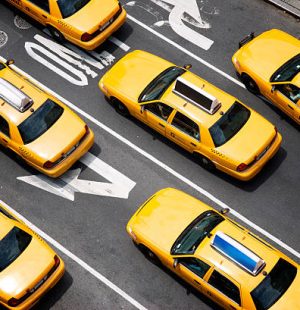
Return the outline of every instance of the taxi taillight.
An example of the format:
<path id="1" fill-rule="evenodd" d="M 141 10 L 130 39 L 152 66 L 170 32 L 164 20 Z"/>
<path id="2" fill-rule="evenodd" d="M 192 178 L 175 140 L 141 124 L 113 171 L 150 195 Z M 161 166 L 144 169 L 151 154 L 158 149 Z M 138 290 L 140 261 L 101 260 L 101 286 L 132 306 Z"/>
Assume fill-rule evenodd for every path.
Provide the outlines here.
<path id="1" fill-rule="evenodd" d="M 247 169 L 248 167 L 248 165 L 244 163 L 242 163 L 237 167 L 237 171 L 240 172 L 241 172 Z"/>
<path id="2" fill-rule="evenodd" d="M 46 161 L 43 166 L 43 168 L 48 169 L 50 169 L 56 164 L 50 161 Z"/>

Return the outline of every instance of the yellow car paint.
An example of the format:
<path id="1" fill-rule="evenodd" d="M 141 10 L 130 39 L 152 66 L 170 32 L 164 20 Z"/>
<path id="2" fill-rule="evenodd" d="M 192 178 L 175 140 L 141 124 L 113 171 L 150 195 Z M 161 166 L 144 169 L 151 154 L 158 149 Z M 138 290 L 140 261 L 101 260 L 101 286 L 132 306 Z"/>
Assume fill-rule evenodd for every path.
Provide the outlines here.
<path id="1" fill-rule="evenodd" d="M 208 167 L 212 166 L 234 177 L 245 181 L 253 178 L 279 149 L 282 138 L 274 126 L 255 111 L 241 103 L 234 97 L 228 94 L 186 69 L 181 68 L 184 72 L 180 77 L 196 87 L 217 98 L 221 105 L 218 111 L 212 114 L 206 112 L 186 99 L 174 93 L 175 81 L 166 89 L 159 99 L 142 102 L 140 95 L 149 83 L 166 70 L 173 67 L 181 69 L 170 62 L 144 51 L 133 51 L 122 58 L 99 80 L 99 86 L 102 92 L 117 106 L 121 103 L 127 109 L 130 114 L 194 155 L 199 156 L 201 161 Z M 249 118 L 243 126 L 223 145 L 216 146 L 210 133 L 210 128 L 220 120 L 224 114 L 232 109 L 235 103 L 243 107 L 249 111 Z M 177 121 L 177 115 L 184 115 L 193 126 L 194 134 L 185 132 L 173 124 Z M 164 119 L 152 113 L 148 108 L 162 103 L 173 111 Z M 243 172 L 239 167 L 244 164 Z"/>

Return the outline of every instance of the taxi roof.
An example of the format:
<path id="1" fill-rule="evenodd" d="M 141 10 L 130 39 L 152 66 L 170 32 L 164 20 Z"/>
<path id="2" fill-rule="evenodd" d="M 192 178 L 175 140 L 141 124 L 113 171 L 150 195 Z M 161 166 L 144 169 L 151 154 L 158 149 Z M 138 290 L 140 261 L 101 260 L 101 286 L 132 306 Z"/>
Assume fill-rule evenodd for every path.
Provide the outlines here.
<path id="1" fill-rule="evenodd" d="M 244 288 L 245 283 L 247 288 L 251 292 L 265 277 L 262 270 L 269 273 L 277 262 L 280 256 L 279 252 L 263 241 L 259 239 L 253 234 L 229 219 L 225 217 L 225 221 L 221 222 L 212 232 L 212 236 L 209 238 L 205 238 L 200 244 L 195 252 L 195 256 L 201 257 L 211 263 L 230 277 L 239 283 L 241 283 Z M 265 262 L 265 266 L 261 271 L 254 275 L 244 269 L 231 259 L 226 256 L 212 246 L 213 236 L 218 232 L 225 234 L 236 241 L 259 257 Z"/>
<path id="2" fill-rule="evenodd" d="M 196 122 L 201 124 L 208 128 L 210 127 L 218 120 L 223 116 L 222 112 L 225 113 L 232 105 L 237 99 L 211 84 L 205 80 L 196 75 L 189 71 L 187 71 L 181 75 L 181 78 L 201 89 L 212 96 L 216 98 L 221 104 L 220 108 L 216 112 L 212 114 L 197 106 L 190 101 L 177 94 L 173 92 L 175 85 L 176 81 L 168 88 L 164 94 L 161 99 L 177 110 L 187 115 Z"/>
<path id="3" fill-rule="evenodd" d="M 31 106 L 34 110 L 38 109 L 46 100 L 48 97 L 46 93 L 20 75 L 8 67 L 6 67 L 0 70 L 0 78 L 9 83 L 18 89 L 27 96 L 33 100 L 33 104 Z M 28 109 L 23 112 L 20 111 L 7 102 L 0 96 L 0 113 L 17 126 L 21 123 L 32 114 L 32 110 Z"/>

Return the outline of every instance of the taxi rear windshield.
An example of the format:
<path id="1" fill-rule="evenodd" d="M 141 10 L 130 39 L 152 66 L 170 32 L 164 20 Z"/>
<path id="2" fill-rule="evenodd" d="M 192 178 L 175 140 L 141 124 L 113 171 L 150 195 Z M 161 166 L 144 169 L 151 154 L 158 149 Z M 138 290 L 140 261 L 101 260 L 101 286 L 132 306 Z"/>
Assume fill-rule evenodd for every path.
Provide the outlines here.
<path id="1" fill-rule="evenodd" d="M 211 136 L 216 147 L 221 146 L 232 138 L 242 128 L 249 118 L 251 113 L 249 109 L 248 109 L 240 103 L 236 101 L 224 115 L 211 127 L 209 129 Z"/>
<path id="2" fill-rule="evenodd" d="M 5 237 L 0 240 L 0 272 L 2 271 L 14 261 L 27 247 L 31 241 L 32 237 L 32 236 L 27 233 L 19 228 L 18 227 L 14 227 Z"/>
<path id="3" fill-rule="evenodd" d="M 290 286 L 295 278 L 297 273 L 297 268 L 283 259 L 281 257 L 277 263 L 271 271 L 265 278 L 251 293 L 254 302 L 257 310 L 265 310 L 270 308 L 286 291 Z"/>
<path id="4" fill-rule="evenodd" d="M 27 144 L 33 141 L 39 137 L 45 132 L 59 119 L 62 114 L 64 110 L 63 108 L 48 98 L 39 108 L 24 121 L 18 126 L 18 128 L 22 138 L 24 144 Z"/>
<path id="5" fill-rule="evenodd" d="M 89 0 L 75 0 L 71 1 L 67 0 L 58 0 L 57 2 L 59 6 L 63 18 L 66 18 L 74 14 L 78 11 L 88 3 L 91 1 Z"/>

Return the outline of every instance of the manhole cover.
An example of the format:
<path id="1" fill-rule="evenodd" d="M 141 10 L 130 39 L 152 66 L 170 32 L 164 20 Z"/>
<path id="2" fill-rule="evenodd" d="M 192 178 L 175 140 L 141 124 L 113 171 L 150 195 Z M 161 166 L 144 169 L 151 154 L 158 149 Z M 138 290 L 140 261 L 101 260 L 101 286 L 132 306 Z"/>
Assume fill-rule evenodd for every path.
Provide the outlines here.
<path id="1" fill-rule="evenodd" d="M 8 41 L 8 37 L 6 33 L 2 31 L 0 31 L 0 48 L 4 46 L 7 42 Z"/>
<path id="2" fill-rule="evenodd" d="M 28 22 L 18 15 L 16 15 L 14 19 L 14 23 L 17 28 L 24 30 L 28 29 L 32 27 Z"/>

